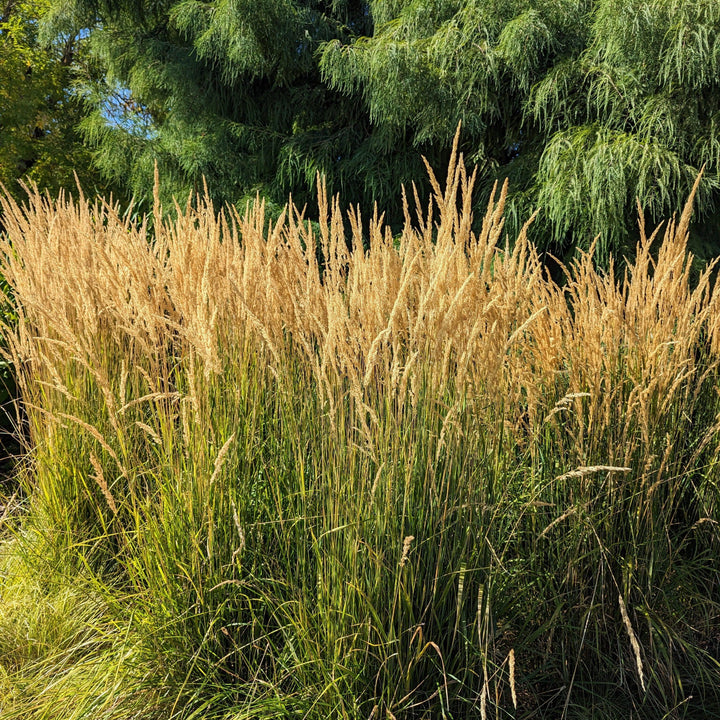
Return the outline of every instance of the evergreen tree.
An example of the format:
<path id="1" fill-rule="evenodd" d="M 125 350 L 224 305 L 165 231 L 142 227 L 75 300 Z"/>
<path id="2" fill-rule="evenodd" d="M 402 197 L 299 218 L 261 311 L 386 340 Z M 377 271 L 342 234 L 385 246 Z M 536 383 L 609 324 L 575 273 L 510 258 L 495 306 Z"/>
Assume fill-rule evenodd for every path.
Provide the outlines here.
<path id="1" fill-rule="evenodd" d="M 183 197 L 204 182 L 216 200 L 234 202 L 259 192 L 282 204 L 291 191 L 297 203 L 312 202 L 316 173 L 325 174 L 330 190 L 370 211 L 375 200 L 393 223 L 402 222 L 400 186 L 416 180 L 425 191 L 421 154 L 441 169 L 458 122 L 463 124 L 461 145 L 467 159 L 481 166 L 479 206 L 483 206 L 495 178 L 511 178 L 510 235 L 536 206 L 542 209 L 532 235 L 541 247 L 561 256 L 599 235 L 598 257 L 627 252 L 635 242 L 636 195 L 654 221 L 680 208 L 702 165 L 707 164 L 697 205 L 714 253 L 720 144 L 720 4 L 713 0 L 470 0 L 211 0 L 158 0 L 149 4 L 130 0 L 79 0 L 59 3 L 49 27 L 90 27 L 93 51 L 108 69 L 108 84 L 94 84 L 95 115 L 83 125 L 107 176 L 126 183 L 134 193 L 147 196 L 154 162 L 158 160 L 167 191 Z"/>
<path id="2" fill-rule="evenodd" d="M 636 196 L 654 221 L 668 216 L 680 208 L 702 166 L 707 165 L 697 205 L 709 231 L 717 228 L 718 155 L 720 135 L 720 3 L 710 0 L 533 0 L 434 0 L 427 2 L 370 2 L 376 24 L 373 36 L 350 44 L 332 43 L 325 45 L 320 65 L 331 86 L 362 95 L 375 122 L 410 129 L 414 142 L 448 143 L 458 120 L 464 123 L 463 143 L 469 157 L 483 165 L 486 191 L 492 179 L 510 177 L 513 231 L 535 206 L 542 209 L 533 235 L 538 244 L 561 255 L 576 246 L 587 248 L 598 234 L 598 257 L 625 252 L 635 236 Z M 720 244 L 708 231 L 713 243 L 705 252 L 713 252 Z"/>
<path id="3" fill-rule="evenodd" d="M 341 192 L 346 200 L 366 204 L 396 201 L 403 181 L 408 181 L 424 172 L 419 151 L 395 132 L 372 123 L 360 97 L 349 97 L 329 87 L 321 77 L 316 54 L 323 43 L 337 38 L 347 42 L 372 30 L 367 4 L 355 1 L 288 0 L 195 2 L 79 2 L 59 4 L 49 23 L 50 32 L 68 22 L 91 29 L 92 50 L 108 69 L 107 82 L 93 87 L 96 112 L 82 126 L 96 150 L 96 160 L 111 179 L 127 182 L 131 192 L 147 198 L 154 162 L 158 162 L 165 192 L 182 198 L 206 185 L 215 200 L 242 203 L 258 192 L 282 204 L 291 191 L 297 203 L 313 202 L 317 173 L 327 176 L 331 190 Z M 125 104 L 113 101 L 122 87 L 129 91 Z"/>

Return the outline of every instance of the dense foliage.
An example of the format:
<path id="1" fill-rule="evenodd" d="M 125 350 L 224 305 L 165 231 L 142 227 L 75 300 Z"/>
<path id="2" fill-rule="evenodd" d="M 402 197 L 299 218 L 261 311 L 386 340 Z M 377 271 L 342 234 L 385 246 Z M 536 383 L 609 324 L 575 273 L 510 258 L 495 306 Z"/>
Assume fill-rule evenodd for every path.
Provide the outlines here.
<path id="1" fill-rule="evenodd" d="M 58 33 L 50 40 L 42 37 L 40 22 L 50 8 L 48 0 L 7 0 L 0 8 L 0 182 L 17 197 L 23 196 L 19 181 L 33 182 L 55 194 L 61 189 L 76 190 L 76 175 L 86 192 L 108 193 L 111 189 L 95 166 L 79 127 L 87 112 L 82 95 L 74 86 L 80 76 L 102 78 L 102 70 L 93 67 L 84 39 L 77 31 Z"/>
<path id="2" fill-rule="evenodd" d="M 716 251 L 720 100 L 720 5 L 714 0 L 635 0 L 619 5 L 613 0 L 430 0 L 396 1 L 318 0 L 106 2 L 102 0 L 56 1 L 47 32 L 90 27 L 92 47 L 111 75 L 93 87 L 95 114 L 84 126 L 103 172 L 140 196 L 149 197 L 152 166 L 157 158 L 169 193 L 201 189 L 204 178 L 214 199 L 235 202 L 259 192 L 281 205 L 291 191 L 300 204 L 313 201 L 316 172 L 327 175 L 330 190 L 370 211 L 376 200 L 396 225 L 401 222 L 400 184 L 424 181 L 421 153 L 434 165 L 444 164 L 454 129 L 463 122 L 462 151 L 481 168 L 482 204 L 495 178 L 510 177 L 509 222 L 513 230 L 531 207 L 542 207 L 533 235 L 541 248 L 562 254 L 575 246 L 586 247 L 598 233 L 600 260 L 632 250 L 636 196 L 654 220 L 678 210 L 703 164 L 707 166 L 697 199 L 702 232 L 696 233 L 705 256 Z"/>
<path id="3" fill-rule="evenodd" d="M 371 3 L 376 23 L 374 37 L 343 47 L 336 43 L 324 46 L 321 67 L 333 86 L 349 91 L 359 89 L 376 121 L 410 129 L 414 141 L 446 142 L 459 119 L 465 126 L 465 144 L 471 157 L 488 168 L 488 174 L 511 177 L 511 204 L 524 216 L 529 205 L 541 205 L 540 227 L 554 246 L 587 245 L 597 232 L 600 236 L 599 253 L 623 249 L 630 222 L 635 218 L 635 196 L 655 219 L 672 213 L 689 190 L 701 165 L 709 164 L 699 208 L 707 215 L 714 210 L 710 191 L 717 188 L 720 106 L 720 4 L 710 1 L 645 0 L 619 4 L 613 0 L 521 0 L 513 2 L 439 0 L 435 2 Z"/>

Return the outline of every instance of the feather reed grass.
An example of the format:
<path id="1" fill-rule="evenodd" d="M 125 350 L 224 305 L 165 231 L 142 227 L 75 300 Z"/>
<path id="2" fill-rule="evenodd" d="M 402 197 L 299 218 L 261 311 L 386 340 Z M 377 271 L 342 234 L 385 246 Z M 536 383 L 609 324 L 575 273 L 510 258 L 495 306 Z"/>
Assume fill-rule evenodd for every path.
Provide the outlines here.
<path id="1" fill-rule="evenodd" d="M 198 197 L 164 216 L 157 202 L 152 233 L 100 200 L 43 197 L 31 189 L 25 208 L 4 197 L 0 271 L 9 284 L 18 322 L 2 329 L 28 415 L 28 460 L 20 480 L 27 501 L 4 538 L 0 579 L 0 715 L 5 718 L 43 718 L 76 694 L 72 718 L 287 718 L 574 717 L 669 717 L 718 713 L 718 491 L 720 296 L 709 268 L 691 285 L 687 239 L 692 197 L 679 219 L 647 235 L 641 215 L 638 251 L 622 273 L 597 271 L 590 251 L 567 267 L 562 285 L 550 280 L 524 230 L 512 244 L 502 235 L 507 184 L 495 192 L 477 232 L 473 231 L 473 179 L 454 150 L 444 190 L 429 168 L 434 194 L 426 207 L 406 201 L 406 228 L 395 238 L 377 213 L 367 221 L 356 209 L 344 214 L 319 182 L 320 223 L 310 223 L 291 203 L 274 223 L 259 202 L 242 214 Z M 50 609 L 54 596 L 68 593 L 89 625 L 82 634 L 66 617 L 37 621 L 57 634 L 45 644 L 28 641 L 16 603 Z M 29 578 L 51 578 L 41 595 Z"/>

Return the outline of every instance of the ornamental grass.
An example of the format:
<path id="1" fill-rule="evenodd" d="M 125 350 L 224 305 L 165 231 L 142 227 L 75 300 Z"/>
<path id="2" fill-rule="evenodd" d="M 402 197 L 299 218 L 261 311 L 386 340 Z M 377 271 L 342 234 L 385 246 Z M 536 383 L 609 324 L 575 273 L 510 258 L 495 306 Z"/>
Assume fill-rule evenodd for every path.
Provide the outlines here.
<path id="1" fill-rule="evenodd" d="M 13 511 L 2 515 L 0 555 L 0 716 L 5 720 L 337 718 L 694 718 L 720 715 L 720 554 L 719 426 L 720 300 L 711 265 L 693 279 L 687 243 L 693 198 L 679 217 L 648 233 L 641 216 L 636 256 L 599 271 L 591 253 L 579 253 L 558 283 L 551 278 L 524 232 L 511 240 L 502 233 L 507 184 L 496 191 L 481 222 L 473 218 L 473 181 L 455 152 L 443 187 L 429 169 L 434 193 L 428 202 L 406 197 L 404 230 L 394 236 L 379 213 L 366 219 L 318 186 L 320 222 L 311 222 L 290 203 L 278 220 L 269 219 L 260 200 L 241 213 L 199 196 L 136 222 L 101 200 L 44 197 L 32 189 L 23 207 L 4 196 L 0 272 L 11 287 L 7 298 L 18 318 L 1 330 L 20 387 L 25 454 L 12 487 Z"/>

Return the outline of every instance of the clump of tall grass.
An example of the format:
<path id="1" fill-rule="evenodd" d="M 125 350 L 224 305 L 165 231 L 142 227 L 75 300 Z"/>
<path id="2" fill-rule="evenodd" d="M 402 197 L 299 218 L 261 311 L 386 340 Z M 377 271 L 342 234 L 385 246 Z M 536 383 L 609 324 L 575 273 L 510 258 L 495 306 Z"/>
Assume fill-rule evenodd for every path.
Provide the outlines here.
<path id="1" fill-rule="evenodd" d="M 642 222 L 636 256 L 621 274 L 596 270 L 591 253 L 578 256 L 560 286 L 550 279 L 524 232 L 509 245 L 502 235 L 506 185 L 491 201 L 478 233 L 472 230 L 472 177 L 454 153 L 444 190 L 431 172 L 434 194 L 424 211 L 417 196 L 398 240 L 381 221 L 342 211 L 319 184 L 320 223 L 314 227 L 291 204 L 276 223 L 266 218 L 261 201 L 242 215 L 200 197 L 166 216 L 156 202 L 153 229 L 126 220 L 108 203 L 31 195 L 24 209 L 5 197 L 1 271 L 12 289 L 18 324 L 3 329 L 27 413 L 30 443 L 22 477 L 25 510 L 8 521 L 0 578 L 0 678 L 4 717 L 43 717 L 79 693 L 72 718 L 150 717 L 259 718 L 588 717 L 675 717 L 718 711 L 718 499 L 720 299 L 708 269 L 691 285 L 687 237 L 691 209 L 648 237 Z M 57 610 L 57 596 L 76 603 L 86 630 L 47 611 L 53 639 L 28 652 L 17 604 Z"/>

